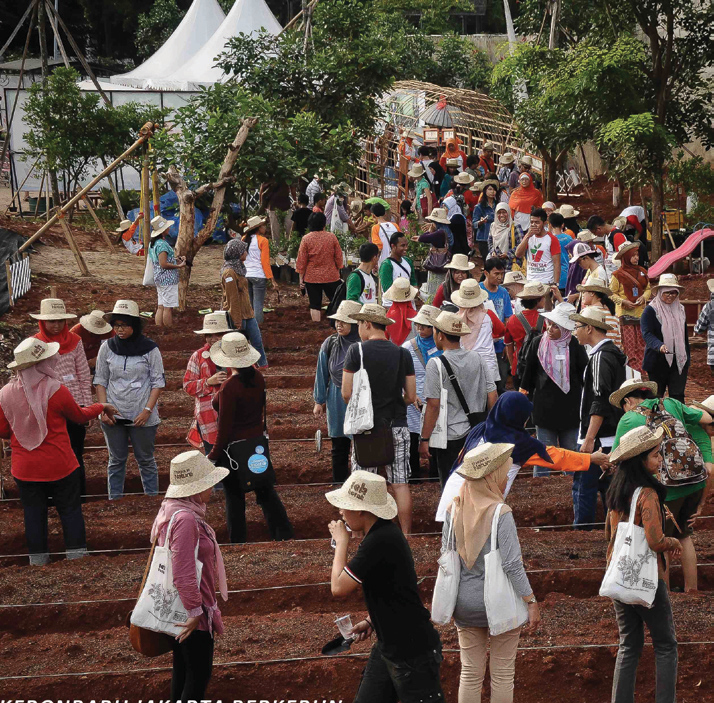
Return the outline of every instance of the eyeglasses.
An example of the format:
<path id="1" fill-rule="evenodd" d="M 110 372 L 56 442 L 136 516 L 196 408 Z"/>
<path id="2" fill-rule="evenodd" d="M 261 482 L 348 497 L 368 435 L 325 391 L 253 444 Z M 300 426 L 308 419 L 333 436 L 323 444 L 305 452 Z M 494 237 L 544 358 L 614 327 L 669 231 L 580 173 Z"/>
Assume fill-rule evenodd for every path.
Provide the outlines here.
<path id="1" fill-rule="evenodd" d="M 679 296 L 679 291 L 675 290 L 676 291 L 666 291 L 662 292 L 661 296 L 670 296 L 675 297 Z"/>
<path id="2" fill-rule="evenodd" d="M 125 324 L 127 323 L 119 322 L 118 321 L 113 323 L 112 327 L 116 330 L 127 329 L 131 329 L 131 325 Z"/>
<path id="3" fill-rule="evenodd" d="M 576 331 L 579 329 L 581 329 L 586 327 L 589 325 L 581 324 L 576 324 L 574 328 L 575 332 Z"/>

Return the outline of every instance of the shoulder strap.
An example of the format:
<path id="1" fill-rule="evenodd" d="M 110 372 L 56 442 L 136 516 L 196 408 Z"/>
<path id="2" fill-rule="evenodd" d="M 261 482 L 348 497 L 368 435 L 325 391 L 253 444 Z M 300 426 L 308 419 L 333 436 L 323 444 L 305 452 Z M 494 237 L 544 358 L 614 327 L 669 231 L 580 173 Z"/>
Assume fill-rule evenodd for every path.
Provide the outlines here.
<path id="1" fill-rule="evenodd" d="M 143 592 L 145 584 L 152 561 L 155 550 L 156 544 L 158 539 L 158 535 L 157 537 L 152 543 L 151 549 L 143 576 L 139 591 L 139 597 Z"/>
<path id="2" fill-rule="evenodd" d="M 339 335 L 336 333 L 331 335 L 329 339 L 330 341 L 327 347 L 326 354 L 328 366 L 329 368 L 329 361 L 331 357 L 332 353 L 338 342 Z"/>
<path id="3" fill-rule="evenodd" d="M 398 262 L 390 256 L 391 257 L 388 257 L 390 261 L 399 266 L 407 275 L 409 278 L 411 275 L 411 271 L 409 271 L 399 262 Z"/>
<path id="4" fill-rule="evenodd" d="M 417 343 L 416 338 L 411 338 L 411 345 L 414 351 L 418 357 L 424 367 L 426 368 L 426 363 L 424 357 L 419 348 Z"/>
<path id="5" fill-rule="evenodd" d="M 522 312 L 517 312 L 516 315 L 523 327 L 526 333 L 526 337 L 531 331 L 532 327 L 525 316 Z"/>
<path id="6" fill-rule="evenodd" d="M 544 319 L 543 317 L 539 315 L 536 327 L 537 332 L 540 333 L 542 332 L 544 325 Z"/>
<path id="7" fill-rule="evenodd" d="M 453 386 L 463 410 L 468 418 L 470 416 L 471 412 L 451 366 L 447 359 L 443 356 L 439 357 L 447 373 L 447 375 Z"/>
<path id="8" fill-rule="evenodd" d="M 491 552 L 498 550 L 498 539 L 497 534 L 498 528 L 498 524 L 503 503 L 501 503 L 495 509 L 492 521 L 491 532 Z"/>

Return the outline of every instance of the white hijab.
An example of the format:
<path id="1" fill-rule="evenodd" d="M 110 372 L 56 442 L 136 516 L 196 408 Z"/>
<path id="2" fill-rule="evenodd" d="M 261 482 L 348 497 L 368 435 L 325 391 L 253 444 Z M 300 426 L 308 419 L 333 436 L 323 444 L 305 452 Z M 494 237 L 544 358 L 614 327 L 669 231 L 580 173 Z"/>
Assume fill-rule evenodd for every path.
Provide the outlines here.
<path id="1" fill-rule="evenodd" d="M 501 202 L 495 207 L 495 217 L 490 229 L 490 233 L 493 240 L 493 248 L 503 254 L 507 253 L 510 248 L 510 240 L 512 224 L 512 219 L 509 206 L 505 203 Z M 507 215 L 507 222 L 502 224 L 498 218 L 499 211 L 505 211 Z"/>

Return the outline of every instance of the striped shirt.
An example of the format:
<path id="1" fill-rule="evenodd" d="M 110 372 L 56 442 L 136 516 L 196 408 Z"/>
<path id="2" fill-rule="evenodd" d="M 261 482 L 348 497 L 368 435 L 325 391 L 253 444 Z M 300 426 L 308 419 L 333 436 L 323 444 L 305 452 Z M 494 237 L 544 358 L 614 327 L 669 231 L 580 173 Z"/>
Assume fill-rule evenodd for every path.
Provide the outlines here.
<path id="1" fill-rule="evenodd" d="M 84 407 L 92 404 L 92 378 L 82 342 L 80 340 L 76 347 L 70 352 L 58 356 L 56 371 L 61 383 L 67 387 L 76 403 Z"/>

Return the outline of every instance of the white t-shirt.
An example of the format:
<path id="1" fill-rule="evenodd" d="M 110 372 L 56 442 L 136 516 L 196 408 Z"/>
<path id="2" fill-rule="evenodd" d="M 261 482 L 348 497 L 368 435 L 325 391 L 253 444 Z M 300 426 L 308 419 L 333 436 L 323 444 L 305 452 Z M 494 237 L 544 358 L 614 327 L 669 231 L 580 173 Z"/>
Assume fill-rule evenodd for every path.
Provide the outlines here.
<path id="1" fill-rule="evenodd" d="M 632 215 L 634 215 L 637 219 L 640 222 L 646 219 L 646 212 L 642 206 L 630 206 L 623 209 L 619 216 L 626 218 Z"/>
<path id="2" fill-rule="evenodd" d="M 527 279 L 530 281 L 538 281 L 547 284 L 554 283 L 554 265 L 553 267 L 554 256 L 560 257 L 560 244 L 557 238 L 550 233 L 546 233 L 544 236 L 538 237 L 534 235 L 530 236 L 528 240 L 527 257 Z"/>
<path id="3" fill-rule="evenodd" d="M 381 250 L 378 264 L 381 265 L 390 255 L 391 250 L 389 241 L 392 235 L 399 230 L 395 223 L 389 222 L 378 223 L 379 227 L 379 237 L 383 245 Z"/>
<path id="4" fill-rule="evenodd" d="M 361 276 L 364 282 L 364 287 L 362 293 L 359 298 L 359 302 L 363 305 L 369 303 L 375 303 L 377 296 L 377 290 L 375 281 L 373 276 L 365 273 L 358 269 L 356 269 L 356 273 Z"/>
<path id="5" fill-rule="evenodd" d="M 246 259 L 244 263 L 246 270 L 246 277 L 257 278 L 266 278 L 261 261 L 261 254 L 258 242 L 258 237 L 254 235 L 251 239 L 248 250 Z"/>

